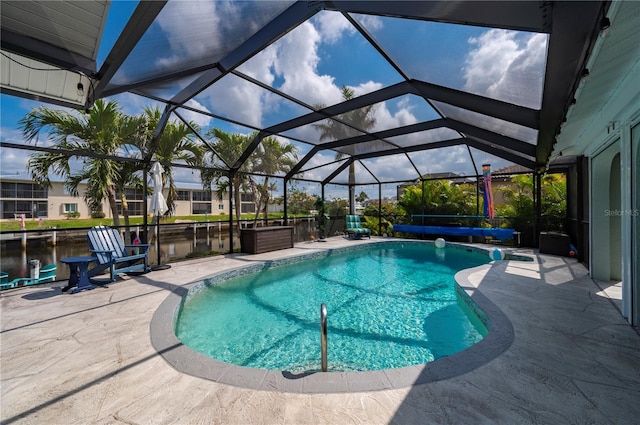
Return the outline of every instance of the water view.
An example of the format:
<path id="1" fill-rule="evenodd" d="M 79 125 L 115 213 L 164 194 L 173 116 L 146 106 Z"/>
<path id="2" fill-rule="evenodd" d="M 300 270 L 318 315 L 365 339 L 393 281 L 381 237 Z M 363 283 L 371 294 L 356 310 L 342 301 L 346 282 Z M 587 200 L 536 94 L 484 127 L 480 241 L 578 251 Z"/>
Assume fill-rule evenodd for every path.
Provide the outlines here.
<path id="1" fill-rule="evenodd" d="M 9 279 L 30 276 L 30 260 L 39 260 L 41 267 L 47 264 L 57 264 L 56 280 L 64 280 L 69 278 L 69 268 L 59 260 L 68 257 L 90 255 L 88 244 L 86 240 L 86 230 L 64 230 L 56 231 L 56 246 L 51 245 L 52 231 L 30 232 L 26 248 L 21 247 L 20 232 L 3 232 L 0 247 L 0 270 L 9 274 Z M 200 223 L 196 231 L 190 226 L 185 224 L 178 226 L 162 226 L 160 236 L 160 265 L 195 256 L 204 255 L 227 254 L 230 250 L 230 241 L 228 227 L 218 222 L 210 224 L 208 233 L 204 223 Z M 294 223 L 294 243 L 310 240 L 315 231 L 313 221 L 306 219 Z M 150 265 L 158 264 L 158 252 L 155 238 L 153 238 L 153 227 L 149 226 L 151 248 L 147 259 Z M 240 250 L 240 233 L 235 227 L 233 241 L 233 250 Z M 130 228 L 134 232 L 140 232 L 141 226 L 134 226 Z"/>

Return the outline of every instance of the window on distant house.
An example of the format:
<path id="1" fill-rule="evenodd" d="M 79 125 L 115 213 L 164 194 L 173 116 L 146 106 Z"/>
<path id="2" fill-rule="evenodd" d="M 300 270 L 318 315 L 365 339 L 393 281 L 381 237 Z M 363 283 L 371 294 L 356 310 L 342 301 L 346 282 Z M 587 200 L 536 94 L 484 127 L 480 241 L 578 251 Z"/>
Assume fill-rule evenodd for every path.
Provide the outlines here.
<path id="1" fill-rule="evenodd" d="M 254 204 L 245 203 L 241 204 L 241 213 L 254 213 L 255 211 L 255 204 Z"/>
<path id="2" fill-rule="evenodd" d="M 211 201 L 212 199 L 212 192 L 210 191 L 193 191 L 192 194 L 192 200 L 195 201 Z"/>
<path id="3" fill-rule="evenodd" d="M 211 214 L 211 203 L 193 203 L 192 206 L 192 214 Z"/>
<path id="4" fill-rule="evenodd" d="M 64 213 L 72 213 L 77 212 L 77 203 L 64 203 L 63 206 Z"/>

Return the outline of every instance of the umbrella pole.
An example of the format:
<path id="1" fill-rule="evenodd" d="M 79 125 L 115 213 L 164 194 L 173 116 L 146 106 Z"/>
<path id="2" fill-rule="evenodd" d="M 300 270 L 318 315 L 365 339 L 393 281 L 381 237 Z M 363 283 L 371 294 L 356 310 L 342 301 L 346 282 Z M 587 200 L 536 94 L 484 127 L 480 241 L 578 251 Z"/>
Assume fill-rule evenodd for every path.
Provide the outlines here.
<path id="1" fill-rule="evenodd" d="M 160 250 L 161 246 L 160 239 L 160 227 L 159 223 L 160 219 L 160 215 L 157 215 L 156 227 L 157 231 L 156 233 L 157 253 L 157 265 L 150 268 L 153 271 L 170 269 L 172 267 L 169 265 L 162 265 L 161 262 L 161 255 Z"/>
<path id="2" fill-rule="evenodd" d="M 161 248 L 160 239 L 160 228 L 159 223 L 160 217 L 158 214 L 156 223 L 157 229 L 157 240 L 156 238 L 157 244 L 157 265 L 160 266 L 161 264 L 161 259 L 160 246 Z"/>

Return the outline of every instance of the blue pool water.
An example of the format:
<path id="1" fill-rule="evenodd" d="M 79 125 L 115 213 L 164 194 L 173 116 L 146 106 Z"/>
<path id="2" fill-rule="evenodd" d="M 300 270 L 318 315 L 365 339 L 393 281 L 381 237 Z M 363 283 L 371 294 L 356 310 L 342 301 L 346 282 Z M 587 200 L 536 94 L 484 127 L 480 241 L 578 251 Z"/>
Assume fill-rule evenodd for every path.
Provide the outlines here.
<path id="1" fill-rule="evenodd" d="M 489 262 L 488 256 L 459 249 L 438 250 L 431 245 L 415 243 L 374 246 L 340 254 L 332 254 L 324 258 L 271 268 L 216 284 L 200 292 L 185 303 L 177 319 L 176 335 L 182 343 L 210 357 L 240 366 L 297 372 L 311 371 L 320 369 L 320 347 L 319 310 L 322 303 L 326 304 L 328 313 L 328 370 L 353 371 L 386 369 L 426 363 L 465 349 L 481 340 L 488 332 L 465 302 L 456 294 L 453 276 L 457 271 Z"/>

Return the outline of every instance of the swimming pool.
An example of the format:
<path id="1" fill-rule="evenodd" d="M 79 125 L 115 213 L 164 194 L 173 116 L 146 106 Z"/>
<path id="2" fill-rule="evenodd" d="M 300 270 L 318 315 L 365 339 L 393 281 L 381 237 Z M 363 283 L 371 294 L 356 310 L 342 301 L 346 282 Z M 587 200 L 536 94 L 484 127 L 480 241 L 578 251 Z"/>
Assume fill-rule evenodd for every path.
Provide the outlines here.
<path id="1" fill-rule="evenodd" d="M 247 367 L 303 373 L 320 369 L 319 305 L 325 303 L 328 311 L 328 363 L 330 371 L 366 371 L 397 368 L 427 363 L 463 350 L 479 342 L 488 333 L 485 325 L 470 306 L 473 302 L 457 291 L 453 276 L 460 270 L 488 263 L 489 259 L 486 254 L 453 248 L 438 250 L 431 244 L 392 242 L 361 247 L 355 250 L 332 252 L 319 258 L 289 264 L 267 263 L 259 273 L 252 272 L 221 281 L 217 279 L 205 281 L 185 299 L 175 325 L 176 335 L 181 342 L 202 354 L 224 362 Z"/>

